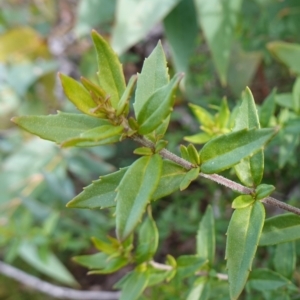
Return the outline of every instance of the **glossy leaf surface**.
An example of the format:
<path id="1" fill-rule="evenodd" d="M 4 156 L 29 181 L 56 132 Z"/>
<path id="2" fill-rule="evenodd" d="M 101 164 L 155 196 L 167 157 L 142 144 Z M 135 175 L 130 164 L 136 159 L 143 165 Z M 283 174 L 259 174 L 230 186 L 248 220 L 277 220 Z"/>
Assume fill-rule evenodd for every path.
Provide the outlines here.
<path id="1" fill-rule="evenodd" d="M 138 132 L 143 135 L 147 134 L 155 130 L 158 126 L 162 124 L 164 120 L 168 117 L 173 109 L 173 105 L 175 100 L 174 94 L 181 79 L 183 75 L 181 74 L 176 74 L 173 78 L 168 84 L 159 89 L 150 96 L 141 109 L 137 119 L 139 126 Z"/>
<path id="2" fill-rule="evenodd" d="M 111 47 L 106 40 L 95 31 L 93 29 L 92 34 L 93 41 L 96 49 L 98 62 L 98 76 L 100 85 L 106 93 L 110 96 L 110 100 L 114 108 L 117 108 L 119 102 L 122 96 L 126 86 L 122 66 L 117 56 Z"/>
<path id="3" fill-rule="evenodd" d="M 100 179 L 96 180 L 90 185 L 84 188 L 82 192 L 79 194 L 67 204 L 67 207 L 78 208 L 88 208 L 90 209 L 111 207 L 116 205 L 115 198 L 116 200 L 116 191 L 115 191 L 123 177 L 126 172 L 127 168 L 125 168 L 118 171 L 105 176 L 101 176 Z"/>
<path id="4" fill-rule="evenodd" d="M 248 130 L 244 129 L 244 130 L 237 131 L 214 138 L 204 145 L 200 152 L 201 168 L 201 172 L 210 174 L 220 172 L 233 166 L 246 157 L 254 154 L 260 150 L 272 137 L 274 134 L 274 129 L 252 129 Z"/>
<path id="5" fill-rule="evenodd" d="M 263 229 L 261 237 L 259 242 L 259 246 L 264 246 L 273 245 L 277 244 L 296 240 L 300 238 L 300 216 L 293 214 L 288 213 L 270 218 L 266 220 Z"/>
<path id="6" fill-rule="evenodd" d="M 59 112 L 55 115 L 41 116 L 27 116 L 15 117 L 11 120 L 24 129 L 44 139 L 48 140 L 53 141 L 60 144 L 61 143 L 72 138 L 79 136 L 84 132 L 88 130 L 92 129 L 96 127 L 111 124 L 106 120 L 96 118 L 81 114 L 75 114 Z"/>
<path id="7" fill-rule="evenodd" d="M 151 199 L 160 179 L 163 162 L 161 157 L 157 154 L 150 156 L 145 156 L 140 158 L 129 167 L 121 181 L 117 189 L 117 195 L 116 202 L 117 200 L 116 215 L 116 230 L 118 239 L 123 240 L 132 232 L 137 224 L 141 219 L 147 204 Z"/>
<path id="8" fill-rule="evenodd" d="M 214 218 L 213 214 L 212 207 L 209 205 L 206 210 L 206 211 L 201 220 L 197 234 L 197 245 L 196 243 L 197 251 L 197 255 L 201 258 L 208 260 L 209 265 L 212 266 L 214 261 L 215 251 L 216 246 L 215 235 L 215 227 Z"/>
<path id="9" fill-rule="evenodd" d="M 252 267 L 252 263 L 263 226 L 265 217 L 265 211 L 262 203 L 257 201 L 252 205 L 245 208 L 235 210 L 230 221 L 227 233 L 226 254 L 229 282 L 229 287 L 231 298 L 233 300 L 238 298 L 242 291 L 246 283 L 250 271 Z"/>

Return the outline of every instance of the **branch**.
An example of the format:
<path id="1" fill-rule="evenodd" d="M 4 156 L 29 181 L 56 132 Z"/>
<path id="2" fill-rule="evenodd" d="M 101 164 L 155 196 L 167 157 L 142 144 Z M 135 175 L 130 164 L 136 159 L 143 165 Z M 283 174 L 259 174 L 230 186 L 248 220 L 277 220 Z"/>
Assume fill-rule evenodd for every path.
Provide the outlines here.
<path id="1" fill-rule="evenodd" d="M 199 176 L 203 177 L 210 180 L 227 187 L 233 190 L 243 194 L 250 194 L 254 192 L 254 189 L 249 188 L 242 185 L 224 177 L 216 174 L 207 174 L 200 172 Z M 188 161 L 178 156 L 166 149 L 162 149 L 159 153 L 164 158 L 172 161 L 180 165 L 186 169 L 189 170 L 195 166 Z M 261 201 L 263 202 L 275 206 L 298 215 L 300 215 L 300 209 L 280 201 L 272 197 L 267 197 Z M 143 137 L 138 135 L 135 135 L 131 137 L 135 141 L 143 145 L 152 149 L 155 149 L 155 145 L 150 141 Z"/>
<path id="2" fill-rule="evenodd" d="M 119 300 L 120 292 L 98 291 L 81 291 L 69 288 L 59 286 L 43 281 L 16 268 L 12 266 L 0 261 L 0 273 L 17 281 L 38 291 L 51 296 L 55 298 L 62 299 L 85 300 Z"/>

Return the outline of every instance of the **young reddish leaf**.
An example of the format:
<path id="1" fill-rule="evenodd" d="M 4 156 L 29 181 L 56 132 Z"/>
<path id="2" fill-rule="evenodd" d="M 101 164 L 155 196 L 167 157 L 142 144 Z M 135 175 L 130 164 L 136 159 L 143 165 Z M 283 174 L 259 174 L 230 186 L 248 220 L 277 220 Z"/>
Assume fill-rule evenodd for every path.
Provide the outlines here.
<path id="1" fill-rule="evenodd" d="M 239 164 L 235 165 L 235 171 L 241 182 L 250 187 L 258 185 L 261 181 L 263 175 L 264 165 L 264 155 L 263 150 L 257 151 L 257 153 L 250 157 L 244 158 Z M 253 96 L 249 88 L 246 88 L 242 95 L 242 103 L 238 110 L 236 115 L 234 131 L 237 131 L 243 129 L 257 128 L 258 130 L 260 127 L 259 118 Z"/>
<path id="2" fill-rule="evenodd" d="M 116 202 L 117 200 L 116 215 L 116 230 L 118 239 L 123 240 L 132 232 L 141 219 L 147 204 L 151 199 L 154 192 L 158 185 L 160 178 L 163 163 L 161 157 L 157 154 L 150 156 L 144 156 L 140 158 L 131 165 L 122 179 L 117 189 L 117 195 Z"/>
<path id="3" fill-rule="evenodd" d="M 244 129 L 244 130 L 237 131 L 214 138 L 204 145 L 200 152 L 201 167 L 201 171 L 208 174 L 217 173 L 229 168 L 240 162 L 244 158 L 254 154 L 262 148 L 272 137 L 276 132 L 272 129 L 252 129 L 248 130 Z"/>
<path id="4" fill-rule="evenodd" d="M 276 188 L 272 185 L 264 184 L 260 184 L 256 189 L 255 191 L 256 195 L 256 200 L 260 200 L 269 196 L 275 189 Z"/>
<path id="5" fill-rule="evenodd" d="M 181 191 L 187 188 L 190 184 L 190 183 L 198 178 L 200 170 L 199 168 L 193 168 L 187 172 L 182 180 L 180 184 L 180 191 Z"/>
<path id="6" fill-rule="evenodd" d="M 163 160 L 163 165 L 160 180 L 156 189 L 152 197 L 152 200 L 156 200 L 166 196 L 170 194 L 179 189 L 181 183 L 183 179 L 187 172 L 184 168 L 177 164 L 171 161 L 167 160 Z"/>
<path id="7" fill-rule="evenodd" d="M 288 213 L 270 218 L 266 220 L 264 225 L 262 234 L 259 242 L 259 246 L 264 246 L 275 245 L 281 243 L 288 242 L 300 239 L 300 216 L 293 214 Z"/>
<path id="8" fill-rule="evenodd" d="M 151 260 L 156 251 L 158 246 L 159 233 L 155 222 L 152 216 L 151 211 L 149 206 L 148 208 L 148 215 L 147 217 L 142 224 L 139 230 L 138 237 L 138 243 L 136 248 L 135 257 L 136 262 L 139 264 L 145 261 Z"/>
<path id="9" fill-rule="evenodd" d="M 109 121 L 81 114 L 75 114 L 58 112 L 58 113 L 54 115 L 42 116 L 27 116 L 15 117 L 11 120 L 24 129 L 44 139 L 56 142 L 56 143 L 60 144 L 65 141 L 79 136 L 84 132 L 93 128 L 101 126 L 110 124 Z"/>
<path id="10" fill-rule="evenodd" d="M 105 91 L 99 86 L 95 84 L 86 78 L 82 77 L 80 78 L 81 82 L 86 89 L 90 94 L 94 94 L 96 97 L 101 99 L 102 101 L 105 100 L 107 95 Z"/>
<path id="11" fill-rule="evenodd" d="M 257 200 L 253 205 L 247 207 L 235 210 L 230 221 L 227 233 L 226 254 L 229 282 L 230 295 L 232 300 L 238 299 L 245 285 L 252 267 L 252 263 L 263 227 L 265 216 L 265 212 L 263 204 Z"/>
<path id="12" fill-rule="evenodd" d="M 255 200 L 252 195 L 241 195 L 239 196 L 233 200 L 232 204 L 232 208 L 237 209 L 239 209 L 247 207 L 251 205 L 252 205 Z"/>
<path id="13" fill-rule="evenodd" d="M 116 116 L 118 116 L 122 114 L 123 112 L 126 116 L 128 114 L 129 110 L 129 101 L 132 94 L 134 90 L 135 85 L 137 80 L 137 75 L 133 75 L 130 79 L 126 88 L 119 102 L 117 107 Z"/>
<path id="14" fill-rule="evenodd" d="M 155 92 L 160 88 L 164 86 L 169 83 L 169 78 L 166 58 L 160 40 L 157 45 L 148 58 L 145 59 L 141 73 L 142 74 L 138 74 L 137 87 L 135 95 L 134 109 L 136 118 L 138 118 L 141 110 L 144 105 L 151 96 Z"/>
<path id="15" fill-rule="evenodd" d="M 141 109 L 137 119 L 139 126 L 138 132 L 143 135 L 147 134 L 155 130 L 158 126 L 162 124 L 164 120 L 168 117 L 173 109 L 173 105 L 175 100 L 174 94 L 181 79 L 183 75 L 181 74 L 176 74 L 173 78 L 168 84 L 159 89 L 150 96 Z"/>
<path id="16" fill-rule="evenodd" d="M 105 176 L 101 176 L 100 179 L 96 180 L 90 185 L 84 188 L 82 192 L 73 199 L 67 204 L 67 207 L 76 208 L 87 208 L 91 209 L 112 207 L 116 205 L 115 199 L 117 194 L 116 193 L 116 189 L 123 177 L 126 172 L 127 168 L 125 168 L 118 171 Z"/>
<path id="17" fill-rule="evenodd" d="M 113 107 L 117 108 L 120 100 L 124 92 L 126 86 L 123 72 L 121 64 L 116 54 L 105 39 L 101 36 L 93 29 L 92 34 L 93 41 L 96 49 L 98 61 L 98 75 L 101 88 L 110 96 L 110 100 Z"/>
<path id="18" fill-rule="evenodd" d="M 214 218 L 213 214 L 212 207 L 209 205 L 206 210 L 206 211 L 201 220 L 197 234 L 197 255 L 201 258 L 208 261 L 210 267 L 212 267 L 214 261 L 215 251 L 215 227 Z"/>
<path id="19" fill-rule="evenodd" d="M 94 116 L 102 116 L 104 115 L 100 113 L 100 114 L 96 112 L 94 114 L 93 110 L 97 105 L 93 99 L 92 98 L 89 92 L 78 82 L 72 78 L 60 73 L 59 72 L 59 77 L 61 81 L 64 92 L 68 99 L 82 112 L 89 115 Z"/>

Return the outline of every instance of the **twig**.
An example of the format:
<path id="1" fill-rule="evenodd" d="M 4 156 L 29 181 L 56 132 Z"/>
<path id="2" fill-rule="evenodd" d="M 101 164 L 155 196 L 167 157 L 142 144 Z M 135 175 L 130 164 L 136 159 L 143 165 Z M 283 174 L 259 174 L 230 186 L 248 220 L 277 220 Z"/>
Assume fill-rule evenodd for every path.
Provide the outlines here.
<path id="1" fill-rule="evenodd" d="M 69 288 L 58 286 L 41 280 L 18 269 L 12 266 L 0 261 L 0 273 L 17 281 L 38 291 L 51 296 L 55 298 L 62 299 L 85 300 L 118 300 L 121 292 L 97 291 L 81 291 Z"/>
<path id="2" fill-rule="evenodd" d="M 231 180 L 219 175 L 215 174 L 205 174 L 201 172 L 199 176 L 203 177 L 225 186 L 235 191 L 245 194 L 250 194 L 254 192 L 254 190 L 250 188 L 244 186 Z M 188 170 L 194 167 L 192 163 L 178 156 L 166 149 L 162 149 L 159 153 L 164 158 L 172 161 L 180 165 Z M 298 215 L 300 215 L 300 209 L 280 201 L 272 197 L 267 197 L 261 202 L 275 206 Z M 131 136 L 134 141 L 135 141 L 149 148 L 154 149 L 155 145 L 150 141 L 143 137 L 138 135 Z"/>

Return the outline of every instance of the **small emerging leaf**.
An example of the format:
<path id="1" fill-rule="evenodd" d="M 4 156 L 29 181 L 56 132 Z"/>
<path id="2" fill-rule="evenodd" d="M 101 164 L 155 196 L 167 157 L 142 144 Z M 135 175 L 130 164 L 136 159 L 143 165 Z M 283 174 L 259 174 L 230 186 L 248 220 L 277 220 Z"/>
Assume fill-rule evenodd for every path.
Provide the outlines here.
<path id="1" fill-rule="evenodd" d="M 189 161 L 189 154 L 186 146 L 182 145 L 180 145 L 180 149 L 181 157 L 186 160 Z"/>
<path id="2" fill-rule="evenodd" d="M 167 146 L 168 142 L 169 141 L 164 140 L 160 140 L 155 146 L 155 152 L 158 153 Z"/>
<path id="3" fill-rule="evenodd" d="M 116 200 L 117 204 L 116 211 L 116 229 L 118 240 L 124 240 L 133 231 L 137 224 L 141 219 L 147 204 L 151 199 L 154 192 L 158 185 L 160 178 L 163 163 L 161 157 L 157 154 L 150 156 L 143 156 L 136 161 L 128 168 L 117 189 L 117 196 Z"/>
<path id="4" fill-rule="evenodd" d="M 134 89 L 137 79 L 137 75 L 133 75 L 130 79 L 126 88 L 121 98 L 117 108 L 116 115 L 117 116 L 121 115 L 123 112 L 126 116 L 128 114 L 129 110 L 129 101 Z"/>
<path id="5" fill-rule="evenodd" d="M 232 208 L 237 209 L 239 209 L 247 207 L 251 205 L 255 200 L 251 195 L 241 195 L 239 196 L 233 200 L 232 204 Z"/>
<path id="6" fill-rule="evenodd" d="M 152 149 L 151 149 L 147 147 L 138 147 L 140 148 L 136 148 L 133 153 L 138 155 L 149 156 L 147 155 L 152 155 L 153 153 Z"/>
<path id="7" fill-rule="evenodd" d="M 202 132 L 191 136 L 188 136 L 184 137 L 184 140 L 195 144 L 203 144 L 209 141 L 212 137 L 213 136 L 205 132 Z"/>
<path id="8" fill-rule="evenodd" d="M 256 201 L 253 205 L 243 208 L 235 210 L 230 221 L 227 233 L 226 254 L 229 282 L 229 287 L 231 298 L 233 300 L 238 299 L 246 283 L 250 271 L 252 267 L 252 262 L 256 252 L 257 246 L 262 230 L 265 217 L 265 212 L 262 202 Z"/>
<path id="9" fill-rule="evenodd" d="M 198 152 L 193 144 L 189 144 L 187 148 L 188 153 L 189 157 L 189 161 L 193 164 L 198 165 L 200 164 L 200 157 L 198 153 Z"/>
<path id="10" fill-rule="evenodd" d="M 275 189 L 276 188 L 272 185 L 264 184 L 260 184 L 255 190 L 256 196 L 256 200 L 260 200 L 265 198 L 269 196 Z"/>
<path id="11" fill-rule="evenodd" d="M 100 102 L 95 102 L 95 104 L 99 104 L 99 103 L 104 101 L 106 98 L 106 92 L 99 86 L 95 84 L 89 80 L 83 77 L 80 78 L 81 82 L 86 89 L 91 95 L 91 96 L 93 95 L 100 100 L 97 100 Z"/>
<path id="12" fill-rule="evenodd" d="M 201 124 L 206 127 L 210 128 L 214 127 L 214 119 L 213 117 L 208 111 L 201 107 L 193 104 L 189 104 L 190 108 L 191 106 L 192 111 L 196 117 L 200 124 Z"/>
<path id="13" fill-rule="evenodd" d="M 188 187 L 192 181 L 196 180 L 198 178 L 200 170 L 199 168 L 192 168 L 192 169 L 188 171 L 182 180 L 180 184 L 180 191 L 182 191 Z"/>
<path id="14" fill-rule="evenodd" d="M 70 101 L 82 112 L 89 115 L 94 116 L 103 116 L 100 114 L 94 113 L 93 110 L 97 105 L 93 99 L 92 98 L 89 92 L 78 82 L 72 78 L 63 74 L 59 73 L 59 75 L 63 88 L 65 94 Z"/>

